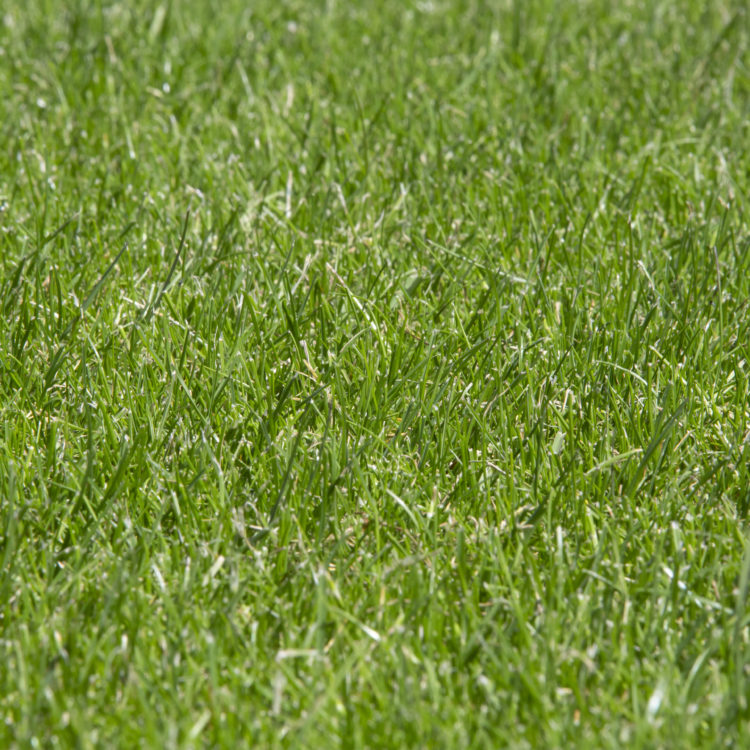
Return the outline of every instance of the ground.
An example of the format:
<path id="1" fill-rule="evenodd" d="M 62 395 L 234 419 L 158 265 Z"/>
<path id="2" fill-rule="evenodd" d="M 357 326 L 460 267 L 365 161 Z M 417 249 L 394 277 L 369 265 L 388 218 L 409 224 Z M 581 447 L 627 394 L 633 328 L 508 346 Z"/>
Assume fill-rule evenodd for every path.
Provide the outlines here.
<path id="1" fill-rule="evenodd" d="M 750 536 L 749 252 L 750 18 L 743 2 L 556 0 L 398 2 L 131 0 L 4 0 L 0 22 L 0 743 L 4 747 L 361 747 L 742 747 L 750 745 Z"/>

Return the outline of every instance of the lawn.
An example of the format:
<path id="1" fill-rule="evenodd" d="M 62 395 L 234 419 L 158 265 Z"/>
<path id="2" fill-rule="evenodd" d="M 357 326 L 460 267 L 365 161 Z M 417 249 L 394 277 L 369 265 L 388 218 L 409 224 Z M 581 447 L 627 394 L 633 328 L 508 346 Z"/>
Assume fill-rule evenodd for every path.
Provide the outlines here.
<path id="1" fill-rule="evenodd" d="M 617 748 L 750 747 L 750 166 L 750 15 L 741 1 L 469 0 L 398 1 L 3 0 L 0 19 L 0 744 L 4 748 Z"/>

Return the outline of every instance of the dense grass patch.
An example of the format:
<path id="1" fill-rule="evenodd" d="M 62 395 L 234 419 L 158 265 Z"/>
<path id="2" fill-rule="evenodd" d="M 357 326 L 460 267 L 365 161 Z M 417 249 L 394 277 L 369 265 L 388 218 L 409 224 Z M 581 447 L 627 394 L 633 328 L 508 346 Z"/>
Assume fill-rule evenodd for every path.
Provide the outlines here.
<path id="1" fill-rule="evenodd" d="M 0 17 L 0 743 L 4 747 L 622 747 L 745 746 L 750 740 L 750 536 L 750 432 L 749 17 L 742 2 L 553 2 L 198 2 L 5 0 Z"/>

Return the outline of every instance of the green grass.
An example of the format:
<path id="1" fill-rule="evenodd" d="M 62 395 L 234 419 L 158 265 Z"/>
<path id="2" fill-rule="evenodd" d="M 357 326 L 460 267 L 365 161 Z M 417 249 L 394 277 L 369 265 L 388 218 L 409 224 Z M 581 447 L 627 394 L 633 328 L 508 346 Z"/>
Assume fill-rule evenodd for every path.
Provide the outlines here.
<path id="1" fill-rule="evenodd" d="M 750 388 L 750 171 L 750 17 L 743 2 L 563 0 L 376 2 L 5 0 L 0 15 L 0 739 L 1 747 L 431 747 L 747 747 L 750 743 Z"/>

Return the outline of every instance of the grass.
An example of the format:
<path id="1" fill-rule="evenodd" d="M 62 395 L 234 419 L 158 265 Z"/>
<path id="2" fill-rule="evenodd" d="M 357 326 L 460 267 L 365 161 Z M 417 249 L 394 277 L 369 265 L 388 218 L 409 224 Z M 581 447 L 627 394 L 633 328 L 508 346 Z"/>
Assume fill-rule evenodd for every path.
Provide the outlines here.
<path id="1" fill-rule="evenodd" d="M 5 0 L 0 23 L 0 738 L 3 747 L 745 747 L 750 741 L 750 535 L 750 364 L 750 172 L 750 18 L 743 2 L 555 0 L 488 2 L 200 2 Z"/>

